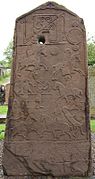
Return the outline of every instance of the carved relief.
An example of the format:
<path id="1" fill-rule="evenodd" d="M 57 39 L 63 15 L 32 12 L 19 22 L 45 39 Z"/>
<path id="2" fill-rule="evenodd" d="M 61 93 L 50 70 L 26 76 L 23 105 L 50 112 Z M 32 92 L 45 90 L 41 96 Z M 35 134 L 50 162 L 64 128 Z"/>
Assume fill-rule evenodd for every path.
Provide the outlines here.
<path id="1" fill-rule="evenodd" d="M 74 88 L 72 84 L 73 78 L 73 74 L 77 75 L 76 74 L 76 72 L 78 72 L 80 77 L 80 72 L 83 76 L 81 69 L 80 71 L 80 59 L 79 54 L 74 53 L 72 56 L 72 51 L 71 49 L 66 47 L 64 53 L 64 55 L 65 59 L 60 62 L 50 66 L 47 61 L 48 55 L 48 50 L 51 56 L 54 56 L 58 58 L 59 54 L 59 47 L 53 47 L 53 45 L 50 49 L 45 49 L 47 48 L 43 47 L 37 50 L 37 59 L 36 59 L 35 52 L 31 52 L 31 50 L 27 49 L 26 50 L 26 57 L 28 57 L 28 63 L 25 60 L 24 63 L 19 63 L 18 67 L 18 71 L 20 72 L 19 78 L 20 81 L 15 82 L 15 86 L 14 90 L 15 94 L 19 94 L 23 100 L 29 100 L 31 96 L 31 99 L 30 106 L 32 102 L 32 105 L 33 109 L 28 107 L 29 105 L 29 101 L 27 101 L 27 105 L 26 107 L 28 116 L 26 116 L 27 120 L 30 119 L 31 122 L 30 125 L 25 123 L 25 128 L 22 132 L 22 137 L 20 133 L 20 137 L 18 134 L 19 141 L 21 138 L 26 138 L 27 140 L 27 133 L 29 132 L 30 137 L 35 136 L 34 138 L 37 140 L 43 139 L 58 140 L 56 139 L 63 140 L 71 140 L 75 138 L 75 140 L 78 139 L 79 135 L 75 135 L 76 131 L 76 129 L 78 134 L 80 133 L 81 137 L 85 138 L 85 136 L 82 132 L 81 133 L 83 124 L 81 124 L 80 119 L 81 118 L 83 119 L 83 123 L 86 121 L 82 118 L 83 113 L 82 109 L 84 102 L 79 103 L 80 99 L 82 100 L 83 96 L 83 91 L 76 86 L 76 88 Z M 34 124 L 33 121 L 33 111 L 40 110 L 44 115 L 44 119 L 42 116 L 39 120 L 40 123 L 43 123 L 43 128 L 39 125 L 38 120 L 34 120 Z M 55 129 L 51 126 L 51 130 L 49 126 L 53 124 L 48 125 L 48 121 L 52 120 L 56 122 L 56 128 L 58 124 L 60 126 L 66 126 L 66 130 L 62 127 L 62 131 L 60 127 Z M 26 76 L 26 80 L 20 80 L 21 76 Z M 31 81 L 26 74 L 27 73 L 28 75 L 28 71 L 31 75 Z M 53 100 L 49 106 L 47 104 L 49 100 L 51 100 L 52 98 Z M 77 108 L 76 110 L 76 103 L 80 104 L 79 109 Z M 38 130 L 38 124 L 43 130 Z M 76 114 L 77 113 L 81 113 L 81 117 L 80 115 L 76 116 Z M 54 109 L 51 113 L 52 105 Z M 55 95 L 55 100 L 54 102 L 53 95 Z M 50 112 L 49 117 L 48 115 L 48 111 L 51 111 Z M 64 122 L 61 122 L 61 119 L 64 119 Z M 30 126 L 30 129 L 27 129 L 28 125 Z M 30 60 L 30 57 L 32 57 L 32 61 Z M 75 108 L 76 113 L 75 114 L 74 112 L 73 114 Z M 26 131 L 24 135 L 23 131 Z M 14 135 L 14 139 L 15 137 L 17 135 Z M 22 108 L 24 108 L 23 106 L 22 104 Z M 64 109 L 63 105 L 65 105 Z M 70 131 L 72 131 L 71 135 Z M 33 60 L 34 55 L 35 57 Z M 36 124 L 36 129 L 35 127 Z"/>
<path id="2" fill-rule="evenodd" d="M 69 43 L 74 44 L 76 44 L 76 45 L 80 43 L 81 42 L 83 37 L 82 36 L 82 31 L 80 29 L 76 28 L 74 28 L 70 29 L 70 30 L 67 34 L 67 41 L 68 39 Z"/>
<path id="3" fill-rule="evenodd" d="M 17 79 L 17 83 L 15 80 L 15 85 L 14 90 L 15 94 L 20 96 L 22 100 L 27 100 L 26 106 L 27 112 L 26 116 L 26 120 L 23 130 L 20 134 L 20 130 L 17 138 L 20 140 L 24 138 L 27 139 L 29 135 L 37 140 L 43 140 L 47 139 L 52 140 L 70 140 L 74 139 L 74 140 L 78 139 L 80 133 L 81 138 L 86 138 L 85 133 L 82 132 L 83 124 L 85 121 L 85 115 L 83 119 L 83 111 L 81 110 L 84 104 L 84 101 L 82 101 L 83 95 L 84 95 L 82 90 L 76 87 L 74 88 L 72 84 L 73 80 L 73 76 L 77 71 L 79 76 L 81 72 L 83 79 L 83 73 L 80 68 L 81 67 L 79 53 L 72 53 L 71 49 L 66 47 L 64 51 L 64 55 L 65 59 L 51 65 L 47 62 L 48 55 L 48 51 L 50 55 L 56 58 L 60 57 L 59 56 L 60 51 L 58 46 L 49 48 L 42 47 L 37 50 L 37 57 L 35 56 L 35 52 L 31 52 L 31 50 L 26 48 L 26 58 L 28 58 L 28 63 L 24 59 L 24 63 L 19 62 L 18 69 L 19 75 Z M 32 117 L 35 110 L 36 114 L 39 110 L 39 117 L 41 112 L 43 114 L 39 120 Z M 48 101 L 52 99 L 51 104 L 47 105 Z M 31 74 L 31 79 L 28 78 L 27 74 Z M 17 133 L 12 135 L 14 139 L 17 135 Z M 21 80 L 22 76 L 26 76 L 24 80 Z M 57 125 L 62 126 L 62 131 L 61 128 L 57 128 Z M 30 124 L 27 125 L 27 120 L 30 120 Z M 53 124 L 49 123 L 47 122 L 53 120 Z M 80 122 L 80 118 L 82 117 L 83 123 Z M 32 104 L 32 108 L 29 107 L 29 103 Z M 21 106 L 22 110 L 24 108 L 23 103 Z M 56 124 L 56 128 L 51 125 Z M 52 98 L 55 94 L 55 100 Z M 60 121 L 64 118 L 64 122 Z M 21 125 L 16 127 L 21 128 Z M 81 104 L 77 106 L 76 103 Z M 44 126 L 42 128 L 41 122 Z M 76 136 L 76 129 L 78 134 Z M 76 115 L 77 113 L 82 115 Z M 75 107 L 80 107 L 79 109 Z M 47 114 L 49 110 L 49 115 Z M 29 102 L 30 97 L 31 101 Z M 38 126 L 40 126 L 39 128 L 38 130 Z M 32 57 L 32 61 L 31 58 L 29 58 Z M 64 125 L 64 131 L 63 129 Z M 18 80 L 19 77 L 19 82 Z M 52 108 L 53 105 L 53 110 Z"/>
<path id="4" fill-rule="evenodd" d="M 31 15 L 27 17 L 18 23 L 18 37 L 17 41 L 18 45 L 25 44 L 30 45 L 28 44 L 37 43 L 37 39 L 40 34 L 45 35 L 47 43 L 61 42 L 64 41 L 65 37 L 64 33 L 65 31 L 64 25 L 65 27 L 64 14 L 62 13 L 58 14 L 60 15 L 52 14 L 36 14 L 32 16 Z M 24 34 L 22 35 L 20 35 L 20 32 Z M 22 39 L 22 41 L 18 39 Z"/>
<path id="5" fill-rule="evenodd" d="M 79 49 L 79 45 L 76 45 L 72 46 L 73 51 L 78 51 Z"/>
<path id="6" fill-rule="evenodd" d="M 38 34 L 37 35 L 42 33 L 44 34 L 48 34 L 49 42 L 56 41 L 57 36 L 56 32 L 57 34 L 56 29 L 56 23 L 57 23 L 56 21 L 58 17 L 57 16 L 52 14 L 50 15 L 46 14 L 42 15 L 38 14 L 40 15 L 35 15 L 33 18 L 33 30 L 34 34 Z"/>

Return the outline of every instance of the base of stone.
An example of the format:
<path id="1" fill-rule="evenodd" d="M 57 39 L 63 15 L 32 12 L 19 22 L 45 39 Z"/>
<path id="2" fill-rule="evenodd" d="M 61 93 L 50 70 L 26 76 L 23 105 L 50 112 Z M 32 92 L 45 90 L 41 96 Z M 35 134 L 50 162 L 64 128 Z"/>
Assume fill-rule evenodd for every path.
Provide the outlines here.
<path id="1" fill-rule="evenodd" d="M 31 176 L 4 176 L 4 179 L 95 179 L 95 176 L 83 177 L 59 177 L 45 176 L 37 176 L 39 177 L 35 176 L 37 177 Z"/>

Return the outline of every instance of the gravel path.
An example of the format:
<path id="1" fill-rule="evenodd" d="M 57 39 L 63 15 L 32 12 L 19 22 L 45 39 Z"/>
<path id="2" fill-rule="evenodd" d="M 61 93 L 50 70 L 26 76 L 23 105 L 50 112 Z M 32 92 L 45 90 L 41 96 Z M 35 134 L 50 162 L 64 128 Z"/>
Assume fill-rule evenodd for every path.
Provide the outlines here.
<path id="1" fill-rule="evenodd" d="M 3 145 L 3 141 L 0 141 L 0 179 L 3 179 L 3 175 L 2 164 L 2 157 Z"/>
<path id="2" fill-rule="evenodd" d="M 92 146 L 92 156 L 93 170 L 93 176 L 91 177 L 85 177 L 87 178 L 81 177 L 73 177 L 72 179 L 75 179 L 73 178 L 78 179 L 95 179 L 95 133 L 93 133 L 91 134 Z M 3 175 L 2 164 L 2 157 L 3 145 L 3 141 L 0 141 L 0 179 L 4 179 Z M 64 179 L 69 179 L 71 178 L 61 178 Z"/>

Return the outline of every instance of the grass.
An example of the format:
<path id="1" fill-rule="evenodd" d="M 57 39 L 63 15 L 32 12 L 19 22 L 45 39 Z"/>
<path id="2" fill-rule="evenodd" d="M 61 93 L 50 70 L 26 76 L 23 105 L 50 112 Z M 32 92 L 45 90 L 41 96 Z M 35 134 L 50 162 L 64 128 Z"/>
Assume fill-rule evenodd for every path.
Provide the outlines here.
<path id="1" fill-rule="evenodd" d="M 0 114 L 7 114 L 8 106 L 7 105 L 4 105 L 0 106 Z"/>
<path id="2" fill-rule="evenodd" d="M 5 129 L 6 125 L 4 124 L 0 124 L 0 140 L 3 140 L 4 138 L 5 133 Z"/>
<path id="3" fill-rule="evenodd" d="M 6 125 L 4 124 L 0 124 L 0 140 L 3 140 L 4 139 L 5 129 Z M 0 106 L 0 113 L 1 115 L 6 114 L 7 114 L 8 106 L 6 105 L 2 105 L 4 106 Z"/>
<path id="4" fill-rule="evenodd" d="M 91 131 L 94 132 L 95 132 L 95 119 L 93 120 L 94 119 L 90 120 Z"/>
<path id="5" fill-rule="evenodd" d="M 90 110 L 90 116 L 95 116 L 95 107 L 91 107 Z"/>

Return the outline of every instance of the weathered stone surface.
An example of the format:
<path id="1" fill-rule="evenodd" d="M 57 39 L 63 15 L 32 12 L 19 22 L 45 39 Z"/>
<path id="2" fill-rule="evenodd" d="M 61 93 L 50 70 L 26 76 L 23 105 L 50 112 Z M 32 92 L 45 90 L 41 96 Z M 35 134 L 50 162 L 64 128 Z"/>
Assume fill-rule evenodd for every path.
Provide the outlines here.
<path id="1" fill-rule="evenodd" d="M 4 153 L 3 162 L 4 174 L 10 178 L 12 176 L 18 178 L 47 178 L 52 178 L 51 176 L 58 178 L 69 176 L 87 176 L 91 171 L 91 153 L 89 121 L 87 86 L 87 65 L 86 58 L 85 35 L 85 30 L 83 20 L 73 13 L 64 7 L 52 2 L 49 2 L 22 16 L 16 20 L 15 34 L 14 39 L 14 58 L 12 70 L 12 74 L 10 92 L 8 112 L 8 116 L 4 146 Z"/>

